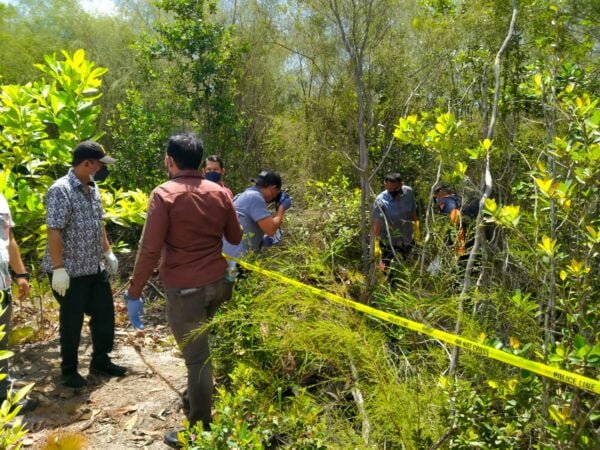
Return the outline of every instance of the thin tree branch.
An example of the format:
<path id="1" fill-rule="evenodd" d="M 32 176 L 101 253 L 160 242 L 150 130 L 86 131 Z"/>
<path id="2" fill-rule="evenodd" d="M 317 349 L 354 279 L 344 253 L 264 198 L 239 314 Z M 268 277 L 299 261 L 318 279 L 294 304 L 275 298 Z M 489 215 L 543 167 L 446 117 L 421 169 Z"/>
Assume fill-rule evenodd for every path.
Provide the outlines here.
<path id="1" fill-rule="evenodd" d="M 464 276 L 463 284 L 458 307 L 458 315 L 455 330 L 455 334 L 459 335 L 461 330 L 465 299 L 467 298 L 471 285 L 471 278 L 477 253 L 484 237 L 483 229 L 481 225 L 483 220 L 483 212 L 485 201 L 491 194 L 493 183 L 490 166 L 490 150 L 488 148 L 485 163 L 484 178 L 485 188 L 479 202 L 479 210 L 476 222 L 476 233 L 474 242 L 470 252 Z M 508 31 L 504 41 L 499 50 L 495 58 L 494 64 L 495 78 L 495 86 L 494 99 L 492 107 L 492 114 L 487 134 L 487 139 L 492 139 L 494 132 L 497 118 L 498 106 L 501 92 L 500 77 L 500 64 L 501 58 L 513 36 L 518 10 L 517 0 L 512 0 L 512 13 Z M 459 348 L 454 346 L 452 358 L 449 369 L 449 374 L 453 375 L 458 366 L 459 354 Z"/>

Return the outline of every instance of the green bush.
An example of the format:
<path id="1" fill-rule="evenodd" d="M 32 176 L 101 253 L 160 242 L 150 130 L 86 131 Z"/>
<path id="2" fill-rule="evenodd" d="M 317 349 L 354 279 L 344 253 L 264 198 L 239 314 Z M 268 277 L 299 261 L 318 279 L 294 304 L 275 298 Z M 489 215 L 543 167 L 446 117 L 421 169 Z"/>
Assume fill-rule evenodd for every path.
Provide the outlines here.
<path id="1" fill-rule="evenodd" d="M 0 161 L 0 190 L 9 201 L 16 226 L 15 231 L 23 253 L 36 252 L 38 258 L 45 247 L 46 236 L 43 199 L 46 191 L 55 179 L 65 174 L 71 161 L 71 152 L 78 142 L 88 139 L 99 140 L 104 134 L 96 129 L 101 108 L 95 102 L 100 96 L 101 77 L 108 69 L 96 67 L 94 62 L 87 60 L 83 49 L 72 53 L 62 52 L 64 60 L 58 60 L 55 55 L 45 56 L 45 63 L 35 65 L 45 76 L 40 80 L 23 85 L 5 85 L 0 87 Z M 113 186 L 110 181 L 102 184 L 103 201 L 108 220 L 118 226 L 143 225 L 148 196 L 140 190 L 126 192 Z"/>
<path id="2" fill-rule="evenodd" d="M 201 423 L 191 426 L 187 422 L 185 431 L 178 436 L 187 449 L 234 449 L 245 448 L 260 449 L 280 447 L 317 450 L 325 449 L 326 426 L 321 416 L 321 411 L 304 391 L 297 391 L 293 397 L 281 398 L 274 403 L 269 387 L 257 377 L 257 371 L 240 363 L 230 375 L 232 385 L 226 389 L 220 386 L 215 401 L 216 414 L 209 430 L 203 430 Z"/>
<path id="3" fill-rule="evenodd" d="M 22 447 L 20 441 L 26 436 L 27 432 L 21 420 L 18 416 L 22 407 L 16 404 L 26 396 L 29 391 L 33 388 L 34 384 L 32 383 L 14 392 L 10 388 L 7 393 L 7 397 L 0 406 L 0 448 L 4 449 L 11 448 L 17 450 Z M 0 350 L 0 359 L 9 358 L 14 354 L 7 350 Z M 0 340 L 5 336 L 4 325 L 0 325 Z M 0 315 L 5 314 L 7 309 L 1 309 Z M 0 374 L 0 379 L 6 378 L 7 374 Z"/>

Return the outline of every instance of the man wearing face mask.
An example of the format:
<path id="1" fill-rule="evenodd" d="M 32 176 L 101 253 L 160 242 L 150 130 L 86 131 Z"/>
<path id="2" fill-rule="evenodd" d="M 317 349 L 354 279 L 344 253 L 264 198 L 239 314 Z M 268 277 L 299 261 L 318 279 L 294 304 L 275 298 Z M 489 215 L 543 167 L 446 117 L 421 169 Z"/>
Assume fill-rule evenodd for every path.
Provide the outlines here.
<path id="1" fill-rule="evenodd" d="M 118 268 L 118 262 L 111 249 L 102 220 L 104 214 L 99 190 L 95 182 L 106 179 L 108 171 L 105 165 L 115 163 L 114 159 L 107 156 L 102 146 L 95 141 L 83 141 L 73 150 L 72 165 L 67 174 L 54 182 L 47 192 L 45 203 L 46 207 L 47 245 L 42 267 L 49 275 L 54 295 L 60 306 L 59 311 L 62 383 L 68 387 L 79 388 L 86 385 L 86 380 L 78 373 L 78 351 L 84 314 L 91 316 L 89 323 L 92 340 L 92 357 L 90 365 L 90 372 L 108 376 L 124 376 L 127 369 L 112 363 L 108 355 L 113 349 L 115 319 L 112 292 L 108 275 L 116 275 Z"/>
<path id="2" fill-rule="evenodd" d="M 231 190 L 223 184 L 222 178 L 225 173 L 224 165 L 222 159 L 216 155 L 210 155 L 204 160 L 204 164 L 202 169 L 202 173 L 204 176 L 204 178 L 215 183 L 219 185 L 227 192 L 231 199 L 233 199 L 233 194 Z"/>
<path id="3" fill-rule="evenodd" d="M 225 242 L 223 250 L 227 255 L 238 257 L 244 256 L 250 253 L 256 253 L 260 248 L 264 235 L 273 237 L 281 225 L 286 211 L 292 205 L 292 198 L 281 190 L 281 177 L 277 172 L 269 171 L 262 171 L 254 181 L 255 185 L 248 188 L 243 192 L 235 196 L 234 203 L 244 235 L 241 244 L 237 247 Z M 273 216 L 266 205 L 271 202 L 275 202 L 276 211 Z"/>
<path id="4" fill-rule="evenodd" d="M 417 221 L 415 197 L 412 188 L 403 184 L 401 177 L 398 173 L 391 173 L 385 176 L 385 190 L 378 195 L 375 201 L 373 215 L 373 234 L 375 239 L 380 239 L 382 245 L 383 261 L 385 266 L 389 266 L 395 255 L 407 258 L 413 246 L 413 222 Z"/>

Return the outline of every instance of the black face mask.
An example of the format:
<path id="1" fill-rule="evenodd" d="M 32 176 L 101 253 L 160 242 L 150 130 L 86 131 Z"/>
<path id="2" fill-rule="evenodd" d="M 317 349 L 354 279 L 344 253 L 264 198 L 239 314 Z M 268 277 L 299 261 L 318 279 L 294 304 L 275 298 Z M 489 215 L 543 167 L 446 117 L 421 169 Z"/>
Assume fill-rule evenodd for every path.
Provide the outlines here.
<path id="1" fill-rule="evenodd" d="M 398 195 L 402 193 L 402 191 L 401 190 L 397 190 L 395 191 L 388 191 L 390 195 L 394 198 L 396 198 Z"/>
<path id="2" fill-rule="evenodd" d="M 208 180 L 217 183 L 221 180 L 221 175 L 219 172 L 209 171 L 211 172 L 206 172 L 204 176 L 206 180 Z"/>
<path id="3" fill-rule="evenodd" d="M 109 170 L 104 165 L 102 168 L 95 173 L 93 177 L 95 182 L 96 181 L 100 182 L 105 181 L 109 174 Z"/>

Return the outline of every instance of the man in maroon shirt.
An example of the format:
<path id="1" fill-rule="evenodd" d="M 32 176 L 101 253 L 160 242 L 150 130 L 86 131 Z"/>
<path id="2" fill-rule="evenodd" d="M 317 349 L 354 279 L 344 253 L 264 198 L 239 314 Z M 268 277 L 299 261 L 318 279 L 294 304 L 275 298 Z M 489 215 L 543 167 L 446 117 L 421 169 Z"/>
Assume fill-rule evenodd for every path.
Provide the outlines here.
<path id="1" fill-rule="evenodd" d="M 202 162 L 203 148 L 200 140 L 194 133 L 181 133 L 170 138 L 167 144 L 165 162 L 170 180 L 154 189 L 151 195 L 147 216 L 139 247 L 132 279 L 126 296 L 129 300 L 140 301 L 143 287 L 160 259 L 160 276 L 167 293 L 167 315 L 169 324 L 178 344 L 183 345 L 183 354 L 188 371 L 188 382 L 189 412 L 186 413 L 191 424 L 201 421 L 206 430 L 211 421 L 211 413 L 213 386 L 208 334 L 204 333 L 195 339 L 185 343 L 187 335 L 200 327 L 215 314 L 220 305 L 231 298 L 232 284 L 224 278 L 227 264 L 222 255 L 222 241 L 224 236 L 229 242 L 240 243 L 242 234 L 233 203 L 228 193 L 218 184 L 204 180 L 198 170 Z M 177 432 L 168 432 L 164 442 L 174 448 L 178 447 Z"/>

